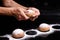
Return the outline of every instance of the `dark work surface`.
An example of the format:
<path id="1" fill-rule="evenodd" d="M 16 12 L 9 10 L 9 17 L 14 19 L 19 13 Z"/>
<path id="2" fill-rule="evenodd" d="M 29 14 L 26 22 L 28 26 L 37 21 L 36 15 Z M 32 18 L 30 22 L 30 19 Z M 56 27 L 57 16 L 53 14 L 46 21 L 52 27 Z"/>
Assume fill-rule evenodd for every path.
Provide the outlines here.
<path id="1" fill-rule="evenodd" d="M 0 40 L 9 40 L 9 38 L 4 37 L 0 37 Z"/>

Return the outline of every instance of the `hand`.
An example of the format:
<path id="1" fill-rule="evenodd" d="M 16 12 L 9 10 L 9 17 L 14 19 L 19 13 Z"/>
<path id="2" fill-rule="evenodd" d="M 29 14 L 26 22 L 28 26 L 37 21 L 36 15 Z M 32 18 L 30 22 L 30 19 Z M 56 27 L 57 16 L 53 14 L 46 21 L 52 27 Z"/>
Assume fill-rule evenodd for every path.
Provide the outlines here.
<path id="1" fill-rule="evenodd" d="M 29 9 L 33 10 L 35 12 L 33 17 L 30 18 L 31 21 L 33 21 L 38 18 L 38 17 L 40 14 L 39 10 L 38 9 L 33 7 L 29 7 Z"/>
<path id="2" fill-rule="evenodd" d="M 16 19 L 20 21 L 21 20 L 28 20 L 29 18 L 24 12 L 27 10 L 19 7 L 14 7 L 13 9 L 12 7 L 12 12 L 14 17 L 16 17 Z"/>
<path id="3" fill-rule="evenodd" d="M 13 15 L 16 19 L 20 21 L 21 20 L 26 20 L 31 19 L 29 20 L 33 21 L 38 18 L 38 17 L 40 14 L 39 10 L 35 8 L 30 7 L 30 8 L 25 9 L 20 7 L 13 7 L 12 10 Z M 33 10 L 35 12 L 33 17 L 30 17 L 25 14 L 27 13 L 28 14 L 27 10 L 29 10 L 29 9 Z"/>

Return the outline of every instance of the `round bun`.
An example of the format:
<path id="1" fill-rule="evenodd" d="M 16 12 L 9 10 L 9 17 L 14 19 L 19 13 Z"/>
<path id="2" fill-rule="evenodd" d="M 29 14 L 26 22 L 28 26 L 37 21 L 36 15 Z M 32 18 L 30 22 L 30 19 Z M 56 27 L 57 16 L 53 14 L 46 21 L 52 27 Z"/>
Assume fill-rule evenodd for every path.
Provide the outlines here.
<path id="1" fill-rule="evenodd" d="M 50 30 L 50 26 L 48 24 L 44 23 L 43 23 L 41 24 L 40 24 L 38 29 L 43 32 L 45 32 Z"/>
<path id="2" fill-rule="evenodd" d="M 20 38 L 24 37 L 24 31 L 21 29 L 16 29 L 12 32 L 12 36 L 15 38 Z"/>

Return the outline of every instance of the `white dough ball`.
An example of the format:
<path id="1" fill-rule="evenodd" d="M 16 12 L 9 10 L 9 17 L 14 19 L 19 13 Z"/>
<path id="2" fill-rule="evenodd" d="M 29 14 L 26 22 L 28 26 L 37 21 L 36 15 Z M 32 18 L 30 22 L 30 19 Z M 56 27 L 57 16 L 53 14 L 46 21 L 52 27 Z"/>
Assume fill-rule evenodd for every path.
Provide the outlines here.
<path id="1" fill-rule="evenodd" d="M 24 31 L 21 29 L 16 29 L 12 32 L 12 36 L 15 38 L 20 38 L 24 37 Z"/>
<path id="2" fill-rule="evenodd" d="M 35 12 L 33 10 L 29 9 L 30 10 L 26 10 L 28 11 L 27 16 L 32 17 L 34 16 Z"/>
<path id="3" fill-rule="evenodd" d="M 46 24 L 47 23 L 43 23 L 41 24 L 40 24 L 38 29 L 41 31 L 44 31 L 42 32 L 50 30 L 50 25 Z"/>

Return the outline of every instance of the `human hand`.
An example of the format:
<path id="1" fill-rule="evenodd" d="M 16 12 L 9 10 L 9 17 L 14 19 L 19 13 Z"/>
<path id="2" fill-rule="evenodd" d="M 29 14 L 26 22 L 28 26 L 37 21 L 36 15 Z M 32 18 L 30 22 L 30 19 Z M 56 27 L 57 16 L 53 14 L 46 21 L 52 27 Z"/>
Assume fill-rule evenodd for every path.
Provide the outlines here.
<path id="1" fill-rule="evenodd" d="M 16 19 L 20 21 L 21 20 L 28 20 L 29 18 L 25 13 L 26 9 L 25 9 L 18 7 L 13 7 L 12 10 L 13 15 Z"/>
<path id="2" fill-rule="evenodd" d="M 27 13 L 30 18 L 31 21 L 33 21 L 38 18 L 38 17 L 40 14 L 39 10 L 38 9 L 33 7 L 29 7 L 28 10 L 29 10 Z M 33 12 L 28 12 L 31 11 L 32 10 Z"/>
<path id="3" fill-rule="evenodd" d="M 38 18 L 38 17 L 40 14 L 39 10 L 35 8 L 30 7 L 30 8 L 25 9 L 20 7 L 14 7 L 12 10 L 12 14 L 13 12 L 14 17 L 16 17 L 16 19 L 20 21 L 21 20 L 26 20 L 31 19 L 29 20 L 33 21 Z M 31 14 L 33 15 L 32 16 L 28 16 L 26 15 L 30 13 L 26 10 L 31 10 L 35 12 Z"/>

